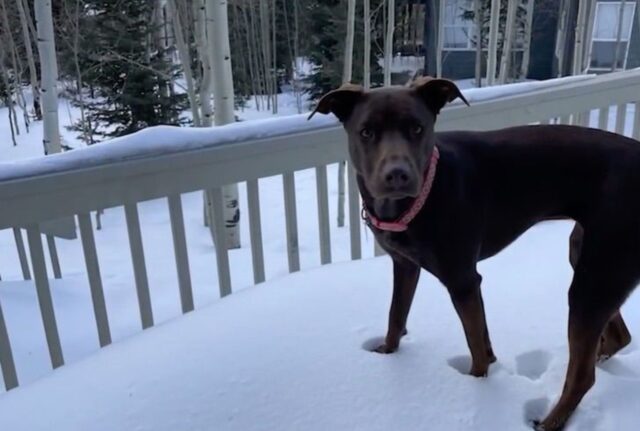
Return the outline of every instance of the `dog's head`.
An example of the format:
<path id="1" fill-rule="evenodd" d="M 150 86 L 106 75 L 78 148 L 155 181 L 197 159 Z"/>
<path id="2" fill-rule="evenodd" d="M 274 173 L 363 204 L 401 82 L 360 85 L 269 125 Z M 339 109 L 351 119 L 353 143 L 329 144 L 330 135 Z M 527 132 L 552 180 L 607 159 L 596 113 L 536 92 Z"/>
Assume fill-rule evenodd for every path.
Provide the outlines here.
<path id="1" fill-rule="evenodd" d="M 421 186 L 423 174 L 434 146 L 434 126 L 436 118 L 443 106 L 459 97 L 468 104 L 456 85 L 449 80 L 421 77 L 406 86 L 380 88 L 368 91 L 357 85 L 347 84 L 324 95 L 309 118 L 317 112 L 324 114 L 333 113 L 342 123 L 348 135 L 350 157 L 356 171 L 363 177 L 366 187 L 373 197 L 397 199 L 417 195 Z"/>

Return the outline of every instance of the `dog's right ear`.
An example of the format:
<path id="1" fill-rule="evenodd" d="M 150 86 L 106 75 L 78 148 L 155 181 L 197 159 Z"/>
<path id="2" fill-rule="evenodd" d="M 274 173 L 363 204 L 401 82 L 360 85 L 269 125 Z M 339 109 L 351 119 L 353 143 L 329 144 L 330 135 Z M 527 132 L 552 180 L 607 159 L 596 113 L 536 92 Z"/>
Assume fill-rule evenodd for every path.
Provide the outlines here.
<path id="1" fill-rule="evenodd" d="M 328 93 L 321 98 L 316 107 L 311 113 L 307 119 L 311 119 L 317 111 L 322 114 L 326 114 L 333 113 L 343 124 L 348 118 L 352 112 L 355 105 L 359 99 L 364 93 L 364 89 L 362 86 L 353 84 L 343 84 L 341 87 Z"/>

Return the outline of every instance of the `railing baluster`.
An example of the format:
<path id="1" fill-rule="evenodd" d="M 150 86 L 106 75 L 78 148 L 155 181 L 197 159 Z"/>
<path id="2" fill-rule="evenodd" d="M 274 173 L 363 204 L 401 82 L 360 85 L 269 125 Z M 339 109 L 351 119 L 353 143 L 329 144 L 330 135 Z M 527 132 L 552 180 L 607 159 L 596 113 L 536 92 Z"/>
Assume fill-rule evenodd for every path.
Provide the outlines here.
<path id="1" fill-rule="evenodd" d="M 293 172 L 283 173 L 284 203 L 286 228 L 287 248 L 289 272 L 295 272 L 300 270 L 299 246 L 298 239 L 297 213 L 295 191 L 295 178 Z"/>
<path id="2" fill-rule="evenodd" d="M 168 204 L 176 265 L 182 312 L 186 313 L 194 310 L 194 304 L 187 246 L 181 197 L 180 195 L 172 195 L 167 198 Z"/>
<path id="3" fill-rule="evenodd" d="M 609 110 L 609 106 L 600 108 L 599 113 L 598 124 L 598 128 L 602 130 L 608 130 Z"/>
<path id="4" fill-rule="evenodd" d="M 13 356 L 7 329 L 3 314 L 2 308 L 0 303 L 0 370 L 1 370 L 6 390 L 8 391 L 18 386 L 18 380 Z"/>
<path id="5" fill-rule="evenodd" d="M 154 325 L 153 315 L 145 261 L 137 204 L 125 204 L 124 208 L 134 273 L 142 327 L 144 329 L 148 328 Z"/>
<path id="6" fill-rule="evenodd" d="M 232 293 L 229 260 L 225 231 L 224 211 L 222 190 L 219 186 L 208 191 L 212 212 L 212 222 L 216 240 L 216 257 L 218 276 L 220 296 L 224 297 Z"/>
<path id="7" fill-rule="evenodd" d="M 95 318 L 100 346 L 104 347 L 112 342 L 108 317 L 96 247 L 90 213 L 82 213 L 77 215 L 87 273 Z"/>
<path id="8" fill-rule="evenodd" d="M 331 247 L 328 192 L 327 169 L 327 165 L 324 165 L 316 167 L 316 189 L 318 213 L 320 252 L 320 260 L 322 265 L 331 263 Z"/>
<path id="9" fill-rule="evenodd" d="M 628 105 L 624 104 L 617 105 L 616 116 L 615 131 L 616 133 L 624 135 L 625 131 L 626 117 L 627 106 Z"/>
<path id="10" fill-rule="evenodd" d="M 362 255 L 361 250 L 361 234 L 360 230 L 361 226 L 361 211 L 359 190 L 357 185 L 355 169 L 352 167 L 351 163 L 348 163 L 348 179 L 349 177 L 348 188 L 349 214 L 351 254 L 351 259 L 354 260 L 360 259 Z"/>
<path id="11" fill-rule="evenodd" d="M 61 279 L 62 277 L 59 259 L 56 246 L 54 237 L 51 235 L 46 235 L 47 243 L 54 276 L 55 279 Z"/>
<path id="12" fill-rule="evenodd" d="M 251 248 L 253 272 L 254 276 L 254 283 L 258 284 L 265 281 L 265 275 L 264 256 L 261 225 L 259 187 L 259 183 L 257 179 L 247 181 L 247 194 L 249 217 L 249 224 Z"/>
<path id="13" fill-rule="evenodd" d="M 51 361 L 53 368 L 57 368 L 63 365 L 64 361 L 51 294 L 49 284 L 41 235 L 37 225 L 31 225 L 26 228 L 33 269 L 33 272 L 38 300 L 43 324 Z"/>
<path id="14" fill-rule="evenodd" d="M 30 280 L 31 276 L 29 264 L 23 239 L 21 229 L 16 227 L 13 228 L 14 237 L 21 267 L 22 272 L 24 280 Z"/>
<path id="15" fill-rule="evenodd" d="M 639 102 L 635 102 L 634 107 L 635 107 L 634 124 L 632 137 L 637 140 L 640 140 L 640 100 Z"/>

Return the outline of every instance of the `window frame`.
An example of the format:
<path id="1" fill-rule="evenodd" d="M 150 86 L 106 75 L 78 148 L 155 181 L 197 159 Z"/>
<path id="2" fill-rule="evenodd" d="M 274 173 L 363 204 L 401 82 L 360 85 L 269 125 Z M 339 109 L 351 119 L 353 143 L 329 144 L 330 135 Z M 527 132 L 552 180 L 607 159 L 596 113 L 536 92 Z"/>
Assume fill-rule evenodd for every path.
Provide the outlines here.
<path id="1" fill-rule="evenodd" d="M 591 37 L 589 43 L 589 56 L 588 54 L 589 63 L 587 67 L 589 71 L 607 71 L 611 70 L 611 67 L 592 67 L 591 62 L 593 58 L 594 50 L 594 42 L 611 42 L 615 44 L 617 38 L 598 38 L 595 36 L 597 28 L 596 27 L 601 5 L 612 6 L 616 6 L 617 17 L 619 14 L 619 10 L 622 4 L 622 1 L 599 1 L 595 3 L 596 9 L 594 15 L 594 19 Z M 634 21 L 637 2 L 625 2 L 625 8 L 631 5 L 631 14 L 629 30 L 627 35 L 621 34 L 620 42 L 626 42 L 626 47 L 622 61 L 622 67 L 620 68 L 616 67 L 615 70 L 626 70 L 627 66 L 628 57 L 635 20 Z M 616 20 L 616 28 L 618 24 Z"/>

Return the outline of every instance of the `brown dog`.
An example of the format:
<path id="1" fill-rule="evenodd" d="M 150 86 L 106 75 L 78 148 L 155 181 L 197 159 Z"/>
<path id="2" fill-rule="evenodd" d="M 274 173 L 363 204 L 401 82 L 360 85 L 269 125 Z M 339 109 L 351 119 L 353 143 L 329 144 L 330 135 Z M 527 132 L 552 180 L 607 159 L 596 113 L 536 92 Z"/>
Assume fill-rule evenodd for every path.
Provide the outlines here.
<path id="1" fill-rule="evenodd" d="M 560 400 L 544 420 L 535 424 L 536 430 L 560 430 L 595 381 L 595 366 L 598 358 L 608 358 L 630 342 L 630 335 L 618 310 L 640 279 L 640 142 L 600 130 L 570 126 L 525 126 L 487 132 L 434 133 L 434 126 L 438 113 L 445 104 L 463 96 L 453 82 L 441 79 L 420 78 L 408 87 L 392 87 L 366 91 L 356 85 L 346 85 L 323 96 L 314 112 L 335 114 L 343 124 L 348 136 L 350 158 L 355 169 L 367 220 L 376 238 L 393 260 L 394 284 L 388 331 L 384 343 L 375 350 L 380 353 L 394 353 L 406 331 L 405 327 L 421 267 L 435 275 L 447 288 L 463 326 L 472 357 L 471 375 L 484 377 L 495 360 L 485 319 L 477 262 L 498 253 L 533 225 L 544 220 L 563 218 L 576 220 L 576 227 L 571 237 L 571 263 L 574 269 L 574 278 L 569 290 L 569 336 L 570 358 L 565 384 Z"/>

